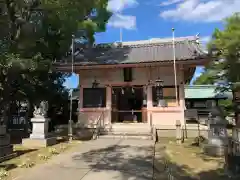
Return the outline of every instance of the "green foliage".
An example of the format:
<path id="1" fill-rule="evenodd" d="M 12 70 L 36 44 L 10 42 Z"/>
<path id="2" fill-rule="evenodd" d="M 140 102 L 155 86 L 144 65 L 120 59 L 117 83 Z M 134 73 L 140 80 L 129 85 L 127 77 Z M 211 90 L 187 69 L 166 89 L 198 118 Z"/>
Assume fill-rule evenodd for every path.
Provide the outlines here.
<path id="1" fill-rule="evenodd" d="M 209 52 L 215 58 L 206 68 L 204 73 L 198 78 L 196 80 L 193 84 L 205 84 L 224 83 L 224 88 L 221 86 L 221 90 L 225 91 L 232 87 L 231 84 L 240 81 L 240 75 L 239 71 L 240 67 L 240 14 L 237 13 L 225 20 L 225 28 L 222 30 L 216 29 L 213 34 L 212 39 L 208 45 Z"/>
<path id="2" fill-rule="evenodd" d="M 4 179 L 5 178 L 9 175 L 7 171 L 8 170 L 6 170 L 3 168 L 1 168 L 0 171 L 0 180 Z"/>
<path id="3" fill-rule="evenodd" d="M 39 154 L 38 157 L 42 160 L 46 161 L 50 159 L 50 156 L 41 154 Z"/>
<path id="4" fill-rule="evenodd" d="M 224 111 L 225 114 L 223 115 L 227 116 L 231 115 L 233 112 L 233 105 L 232 100 L 228 99 L 224 100 L 219 100 L 219 106 L 222 107 L 223 107 Z"/>
<path id="5" fill-rule="evenodd" d="M 237 13 L 225 20 L 225 28 L 222 30 L 216 29 L 212 36 L 212 39 L 208 45 L 209 52 L 214 58 L 212 62 L 205 68 L 205 72 L 199 77 L 195 80 L 194 84 L 219 84 L 216 90 L 224 92 L 240 87 L 239 86 L 235 87 L 232 86 L 237 82 L 240 82 L 240 71 L 239 73 L 240 67 L 240 13 Z M 219 105 L 223 107 L 226 115 L 232 114 L 233 107 L 232 100 L 221 100 Z"/>
<path id="6" fill-rule="evenodd" d="M 32 104 L 41 99 L 45 99 L 52 102 L 68 98 L 68 91 L 63 87 L 64 79 L 70 75 L 66 73 L 53 72 L 52 66 L 52 62 L 65 56 L 68 51 L 71 44 L 72 35 L 74 34 L 76 38 L 83 40 L 82 42 L 89 44 L 93 43 L 95 33 L 105 31 L 105 26 L 111 14 L 107 9 L 108 0 L 70 0 L 33 0 L 29 1 L 21 0 L 0 0 L 0 27 L 1 31 L 0 38 L 0 113 L 6 114 L 9 108 L 9 105 L 12 100 L 28 99 Z"/>
<path id="7" fill-rule="evenodd" d="M 213 72 L 212 74 L 211 71 L 207 68 L 206 68 L 203 74 L 202 74 L 197 78 L 196 79 L 193 83 L 195 85 L 207 85 L 214 84 L 215 82 L 214 76 L 212 76 Z"/>
<path id="8" fill-rule="evenodd" d="M 21 168 L 31 168 L 36 164 L 32 161 L 30 160 L 32 159 L 27 158 L 29 159 L 25 159 L 19 166 Z"/>
<path id="9" fill-rule="evenodd" d="M 55 148 L 49 148 L 49 153 L 52 155 L 58 155 L 60 152 Z"/>

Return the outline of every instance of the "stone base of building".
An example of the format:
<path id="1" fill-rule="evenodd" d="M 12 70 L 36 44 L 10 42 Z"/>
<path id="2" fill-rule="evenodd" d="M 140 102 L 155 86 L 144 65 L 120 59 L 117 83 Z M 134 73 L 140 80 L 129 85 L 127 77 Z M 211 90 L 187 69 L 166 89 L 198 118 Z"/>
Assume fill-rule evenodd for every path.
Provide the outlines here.
<path id="1" fill-rule="evenodd" d="M 23 139 L 22 144 L 24 147 L 35 148 L 46 147 L 51 146 L 57 144 L 57 138 L 55 137 L 51 137 L 47 138 L 38 138 L 40 139 L 34 138 L 29 138 Z"/>
<path id="2" fill-rule="evenodd" d="M 4 146 L 0 146 L 0 158 L 2 158 L 9 155 L 13 153 L 13 146 L 11 145 L 8 145 Z"/>
<path id="3" fill-rule="evenodd" d="M 9 134 L 6 133 L 6 126 L 2 125 L 0 127 L 0 162 L 1 162 L 9 158 L 9 157 L 14 155 L 13 151 L 13 147 L 10 143 L 10 138 Z"/>

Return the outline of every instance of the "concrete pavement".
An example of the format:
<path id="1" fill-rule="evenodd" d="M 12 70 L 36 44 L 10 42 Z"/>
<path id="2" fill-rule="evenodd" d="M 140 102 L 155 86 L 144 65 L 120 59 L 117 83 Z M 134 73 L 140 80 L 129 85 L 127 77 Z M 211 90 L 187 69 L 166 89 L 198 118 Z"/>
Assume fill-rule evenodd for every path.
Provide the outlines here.
<path id="1" fill-rule="evenodd" d="M 28 174 L 24 175 L 17 180 L 47 180 L 45 179 L 54 180 L 92 180 L 96 179 L 109 180 L 148 180 L 152 179 L 153 170 L 152 165 L 153 146 L 153 142 L 149 140 L 108 139 L 107 139 L 100 139 L 93 141 L 85 142 L 79 145 L 74 153 L 69 153 L 60 155 L 51 160 L 46 164 L 37 166 L 30 170 Z"/>

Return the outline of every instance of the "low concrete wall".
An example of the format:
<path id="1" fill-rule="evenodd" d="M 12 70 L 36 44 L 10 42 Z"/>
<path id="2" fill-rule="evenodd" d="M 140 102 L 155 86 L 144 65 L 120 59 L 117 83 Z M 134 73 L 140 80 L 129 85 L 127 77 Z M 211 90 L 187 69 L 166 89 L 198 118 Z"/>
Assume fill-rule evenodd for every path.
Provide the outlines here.
<path id="1" fill-rule="evenodd" d="M 77 125 L 73 125 L 73 137 L 74 139 L 85 140 L 89 140 L 91 139 L 93 134 L 94 128 L 84 128 L 80 127 Z M 57 136 L 63 137 L 67 137 L 68 135 L 68 125 L 60 125 L 56 127 L 55 126 L 55 130 L 54 134 Z"/>
<path id="2" fill-rule="evenodd" d="M 199 136 L 199 135 L 204 137 L 207 138 L 208 134 L 208 127 L 203 125 L 193 124 L 187 124 L 186 127 L 181 127 L 181 134 L 186 138 L 195 138 Z M 169 126 L 165 125 L 158 125 L 156 126 L 157 136 L 159 138 L 176 138 L 176 126 L 170 125 Z M 73 128 L 73 134 L 75 138 L 82 139 L 87 139 L 85 140 L 91 139 L 94 129 L 95 128 L 83 128 L 76 125 L 74 125 Z M 68 136 L 68 125 L 61 125 L 56 127 L 55 134 L 59 136 Z"/>

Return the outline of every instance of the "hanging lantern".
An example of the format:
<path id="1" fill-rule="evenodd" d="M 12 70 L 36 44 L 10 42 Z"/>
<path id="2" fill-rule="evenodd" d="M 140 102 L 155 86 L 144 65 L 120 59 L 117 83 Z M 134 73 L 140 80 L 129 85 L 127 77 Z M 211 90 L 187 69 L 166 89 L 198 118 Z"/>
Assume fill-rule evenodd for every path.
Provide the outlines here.
<path id="1" fill-rule="evenodd" d="M 163 87 L 163 80 L 162 80 L 159 78 L 155 80 L 155 86 L 158 87 Z"/>
<path id="2" fill-rule="evenodd" d="M 158 107 L 165 107 L 166 105 L 166 103 L 164 99 L 163 98 L 163 79 L 162 81 L 159 77 L 156 81 L 155 79 L 156 94 L 157 102 Z"/>
<path id="3" fill-rule="evenodd" d="M 132 86 L 132 92 L 134 95 L 135 91 L 134 88 Z"/>
<path id="4" fill-rule="evenodd" d="M 121 90 L 122 95 L 124 95 L 124 89 L 122 87 Z"/>

